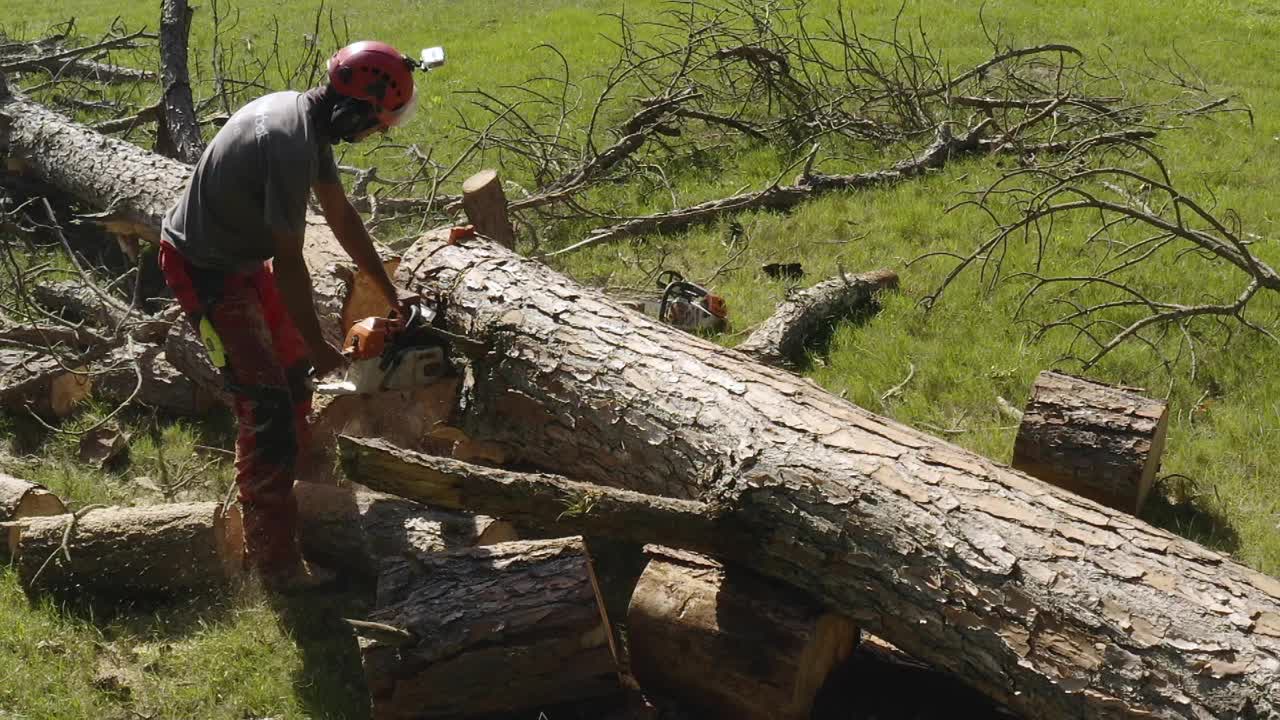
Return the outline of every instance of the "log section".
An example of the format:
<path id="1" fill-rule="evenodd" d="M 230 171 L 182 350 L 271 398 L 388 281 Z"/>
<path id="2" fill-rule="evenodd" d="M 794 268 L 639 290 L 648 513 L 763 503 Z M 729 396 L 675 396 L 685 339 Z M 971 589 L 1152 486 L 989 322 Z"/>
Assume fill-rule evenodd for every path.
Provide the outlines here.
<path id="1" fill-rule="evenodd" d="M 1012 466 L 1040 479 L 1122 511 L 1139 514 L 1158 470 L 1165 442 L 1168 420 L 1166 401 L 1149 399 L 1131 390 L 1047 370 L 1036 378 L 1014 445 Z"/>

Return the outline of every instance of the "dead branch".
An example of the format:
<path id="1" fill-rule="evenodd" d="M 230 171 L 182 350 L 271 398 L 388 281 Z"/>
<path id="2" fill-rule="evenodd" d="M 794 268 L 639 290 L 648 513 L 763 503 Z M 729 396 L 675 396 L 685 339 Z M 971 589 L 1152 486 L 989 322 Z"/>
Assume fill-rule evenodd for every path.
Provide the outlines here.
<path id="1" fill-rule="evenodd" d="M 920 301 L 931 308 L 962 274 L 976 266 L 987 291 L 1011 280 L 1026 283 L 1017 313 L 1020 318 L 1047 304 L 1065 306 L 1065 312 L 1046 320 L 1035 319 L 1037 339 L 1057 330 L 1072 334 L 1066 357 L 1089 369 L 1126 341 L 1141 341 L 1162 357 L 1166 368 L 1173 364 L 1159 349 L 1171 342 L 1194 357 L 1195 336 L 1191 323 L 1199 318 L 1229 318 L 1280 343 L 1270 330 L 1245 315 L 1250 303 L 1260 291 L 1280 291 L 1280 274 L 1250 250 L 1251 241 L 1242 228 L 1242 220 L 1228 210 L 1224 218 L 1177 187 L 1163 159 L 1147 144 L 1118 138 L 1108 149 L 1084 145 L 1059 162 L 1013 170 L 965 203 L 985 212 L 996 221 L 996 231 L 969 254 L 961 257 L 932 293 Z M 1206 298 L 1203 284 L 1159 290 L 1166 297 L 1158 297 L 1142 274 L 1152 264 L 1203 262 L 1196 274 L 1226 267 L 1241 275 L 1241 285 L 1233 296 Z M 1055 219 L 1083 214 L 1095 219 L 1095 229 L 1082 243 L 1084 249 L 1101 247 L 1088 272 L 1052 273 L 1048 268 L 1048 248 L 1061 240 L 1053 235 Z M 1005 272 L 1009 241 L 1015 237 L 1037 247 L 1030 270 Z"/>

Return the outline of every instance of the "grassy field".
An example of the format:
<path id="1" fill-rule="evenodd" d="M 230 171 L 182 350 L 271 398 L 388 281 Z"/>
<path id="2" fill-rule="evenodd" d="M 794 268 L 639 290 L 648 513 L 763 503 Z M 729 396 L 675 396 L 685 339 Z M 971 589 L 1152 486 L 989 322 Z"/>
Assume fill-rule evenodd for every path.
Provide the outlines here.
<path id="1" fill-rule="evenodd" d="M 744 230 L 731 264 L 725 223 L 576 253 L 556 263 L 578 278 L 621 284 L 638 283 L 658 261 L 694 279 L 709 279 L 731 307 L 732 327 L 719 341 L 732 345 L 771 311 L 787 287 L 758 273 L 764 262 L 804 261 L 807 285 L 838 272 L 890 267 L 901 272 L 902 287 L 872 320 L 838 326 L 827 351 L 814 356 L 805 374 L 856 403 L 1005 462 L 1010 456 L 1015 426 L 999 409 L 997 397 L 1021 408 L 1037 372 L 1058 365 L 1068 338 L 1055 334 L 1033 343 L 1033 326 L 1013 317 L 1025 286 L 1014 282 L 985 293 L 973 274 L 964 276 L 928 314 L 917 304 L 951 268 L 946 261 L 907 262 L 930 250 L 966 253 L 993 230 L 982 213 L 952 206 L 1003 171 L 986 158 L 954 163 L 927 178 L 882 190 L 827 195 L 788 214 L 753 212 L 735 218 Z M 275 609 L 252 590 L 212 604 L 199 600 L 108 617 L 26 601 L 8 571 L 0 571 L 0 718 L 277 717 L 359 718 L 365 715 L 353 652 L 325 632 L 334 608 L 360 602 L 354 595 L 298 610 Z M 1268 0 L 1182 1 L 1002 0 L 984 3 L 981 17 L 1013 46 L 1065 41 L 1080 48 L 1095 62 L 1122 69 L 1185 59 L 1216 96 L 1236 96 L 1254 112 L 1196 119 L 1157 140 L 1173 174 L 1188 195 L 1238 214 L 1244 231 L 1258 236 L 1251 249 L 1266 261 L 1279 262 L 1276 194 L 1280 181 L 1280 11 Z M 1274 468 L 1280 465 L 1280 371 L 1274 342 L 1238 327 L 1233 335 L 1206 329 L 1199 343 L 1195 377 L 1185 358 L 1169 372 L 1142 345 L 1126 347 L 1089 372 L 1092 376 L 1168 395 L 1172 417 L 1158 491 L 1143 518 L 1228 553 L 1263 572 L 1280 575 L 1280 493 Z M 395 136 L 449 160 L 462 150 L 455 123 L 474 114 L 461 91 L 517 84 L 559 64 L 537 44 L 553 44 L 583 77 L 612 58 L 611 34 L 623 4 L 591 0 L 515 3 L 492 0 L 354 0 L 337 10 L 353 38 L 376 37 L 405 48 L 445 44 L 450 62 L 427 78 L 417 117 Z M 227 446 L 228 423 L 172 427 L 136 416 L 132 463 L 120 469 L 89 473 L 77 463 L 72 438 L 32 439 L 22 422 L 0 418 L 0 435 L 14 438 L 12 453 L 40 452 L 40 462 L 6 464 L 5 469 L 48 484 L 75 504 L 155 500 L 154 484 L 137 481 L 199 453 L 197 445 Z M 633 209 L 689 204 L 767 182 L 792 162 L 782 154 L 757 148 L 723 155 L 707 165 L 677 169 L 672 202 L 621 189 L 622 203 Z M 26 0 L 0 0 L 0 30 L 36 36 L 50 24 L 74 16 L 85 35 L 101 33 L 118 16 L 131 28 L 157 25 L 154 4 L 66 0 L 34 6 Z M 906 2 L 904 14 L 956 68 L 989 57 L 976 2 Z M 277 26 L 286 57 L 297 57 L 304 33 L 312 33 L 316 2 L 240 0 L 238 26 L 225 36 L 243 48 L 264 48 Z M 1233 295 L 1240 278 L 1172 255 L 1143 270 L 1142 287 L 1188 299 L 1211 293 Z M 1083 218 L 1057 227 L 1048 260 L 1063 275 L 1090 267 L 1100 250 L 1083 242 L 1092 226 Z M 867 33 L 887 33 L 896 7 L 858 0 L 843 3 Z M 231 478 L 227 464 L 215 463 L 188 484 L 188 497 L 220 497 Z M 207 82 L 212 31 L 203 7 L 192 25 L 192 63 Z M 1260 295 L 1248 317 L 1275 331 L 1280 302 Z M 113 691 L 92 679 L 105 666 L 129 673 L 128 691 Z M 1166 88 L 1126 73 L 1134 94 L 1158 96 Z M 667 5 L 650 0 L 624 5 L 633 18 Z M 1031 262 L 1031 248 L 1017 244 L 1009 249 L 1013 264 Z M 564 225 L 543 243 L 565 244 L 574 226 Z M 378 155 L 379 168 L 394 175 L 397 154 Z M 362 148 L 349 148 L 345 161 L 368 165 Z M 462 179 L 486 161 L 473 157 L 456 176 Z M 881 167 L 894 158 L 863 158 L 854 165 Z M 911 380 L 887 400 L 881 395 L 902 382 L 913 367 Z M 830 12 L 835 2 L 810 4 L 814 13 Z M 599 87 L 599 79 L 586 77 L 584 89 Z"/>

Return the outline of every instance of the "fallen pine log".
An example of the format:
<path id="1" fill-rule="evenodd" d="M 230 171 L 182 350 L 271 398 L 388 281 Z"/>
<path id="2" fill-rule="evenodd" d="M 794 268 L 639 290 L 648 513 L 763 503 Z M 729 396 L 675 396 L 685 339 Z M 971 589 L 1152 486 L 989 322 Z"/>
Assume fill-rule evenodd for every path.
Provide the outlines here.
<path id="1" fill-rule="evenodd" d="M 510 542 L 467 550 L 419 554 L 386 562 L 378 579 L 377 608 L 366 623 L 355 623 L 375 720 L 419 718 L 455 718 L 501 712 L 532 711 L 556 703 L 611 694 L 620 689 L 611 634 L 586 550 L 579 537 Z"/>
<path id="2" fill-rule="evenodd" d="M 1122 511 L 1139 514 L 1154 480 L 1164 447 L 1168 421 L 1167 402 L 1147 398 L 1131 390 L 1046 370 L 1036 379 L 1015 440 L 1012 466 L 1040 479 Z"/>
<path id="3" fill-rule="evenodd" d="M 9 172 L 28 172 L 93 208 L 109 212 L 100 221 L 111 233 L 158 242 L 163 215 L 182 194 L 192 166 L 146 151 L 127 142 L 97 132 L 10 91 L 0 77 L 0 158 L 4 159 Z M 312 278 L 313 294 L 326 339 L 340 346 L 346 331 L 341 319 L 351 289 L 359 273 L 321 216 L 308 214 L 304 253 Z"/>
<path id="4" fill-rule="evenodd" d="M 61 418 L 69 415 L 79 403 L 89 396 L 92 383 L 84 365 L 78 362 L 68 364 L 52 355 L 37 352 L 12 349 L 0 349 L 0 406 L 19 411 L 29 410 L 40 416 Z"/>
<path id="5" fill-rule="evenodd" d="M 791 588 L 774 585 L 748 571 L 728 567 L 705 556 L 650 545 L 644 550 L 650 559 L 635 588 L 627 614 L 629 669 L 643 691 L 678 698 L 683 704 L 699 710 L 698 716 L 742 720 L 809 720 L 815 698 L 830 674 L 850 656 L 858 640 L 858 630 L 849 620 L 825 610 Z"/>
<path id="6" fill-rule="evenodd" d="M 295 483 L 299 521 L 299 541 L 305 555 L 324 564 L 370 578 L 376 577 L 380 563 L 386 559 L 421 553 L 440 552 L 517 540 L 517 533 L 511 523 L 487 517 L 437 510 L 391 495 L 311 482 Z"/>
<path id="7" fill-rule="evenodd" d="M 149 316 L 129 306 L 117 298 L 99 292 L 82 282 L 73 280 L 38 283 L 30 288 L 31 299 L 46 311 L 71 322 L 86 323 L 100 329 L 102 335 L 111 335 L 119 328 L 126 328 L 133 339 L 150 343 L 161 342 L 168 330 L 170 321 L 157 317 Z"/>
<path id="8" fill-rule="evenodd" d="M 183 318 L 171 324 L 164 342 L 164 354 L 167 361 L 204 394 L 218 399 L 223 406 L 230 408 L 232 404 L 231 394 L 226 390 L 226 380 L 210 361 L 205 346 L 189 323 Z"/>
<path id="9" fill-rule="evenodd" d="M 133 598 L 142 595 L 160 594 L 169 596 L 224 584 L 236 578 L 242 571 L 243 534 L 238 507 L 233 506 L 225 511 L 219 502 L 199 502 L 136 507 L 86 508 L 76 513 L 31 519 L 19 524 L 16 541 L 11 537 L 10 550 L 16 560 L 19 580 L 26 593 L 50 592 Z"/>
<path id="10" fill-rule="evenodd" d="M 1213 551 L 838 399 L 799 377 L 763 365 L 625 310 L 548 268 L 479 238 L 451 243 L 442 231 L 427 235 L 404 257 L 399 274 L 402 282 L 447 300 L 446 325 L 485 349 L 469 351 L 472 383 L 460 422 L 467 435 L 503 449 L 510 462 L 649 493 L 712 501 L 751 534 L 734 561 L 807 592 L 855 623 L 1024 715 L 1042 717 L 1266 717 L 1280 710 L 1280 581 L 1248 569 Z"/>
<path id="11" fill-rule="evenodd" d="M 151 345 L 130 346 L 116 350 L 109 356 L 91 366 L 92 394 L 114 404 L 134 402 L 182 417 L 200 417 L 218 404 L 218 397 L 170 364 L 163 347 Z"/>
<path id="12" fill-rule="evenodd" d="M 41 485 L 22 480 L 0 472 L 0 523 L 7 523 L 6 541 L 1 549 L 3 553 L 2 558 L 8 559 L 11 546 L 15 545 L 20 531 L 16 522 L 26 518 L 56 515 L 65 513 L 65 507 L 60 499 Z"/>
<path id="13" fill-rule="evenodd" d="M 823 328 L 868 307 L 878 292 L 897 287 L 898 275 L 888 269 L 847 277 L 842 276 L 830 279 L 791 295 L 779 305 L 776 311 L 756 328 L 749 337 L 735 348 L 762 363 L 777 366 L 796 366 L 802 362 L 805 348 L 819 336 Z"/>

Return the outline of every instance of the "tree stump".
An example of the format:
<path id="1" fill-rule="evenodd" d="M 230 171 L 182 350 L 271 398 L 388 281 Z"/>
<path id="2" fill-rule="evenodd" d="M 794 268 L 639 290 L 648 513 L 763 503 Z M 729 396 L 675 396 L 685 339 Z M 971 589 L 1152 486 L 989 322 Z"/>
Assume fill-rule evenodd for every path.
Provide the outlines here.
<path id="1" fill-rule="evenodd" d="M 628 612 L 628 643 L 631 671 L 643 690 L 673 697 L 701 710 L 699 716 L 743 720 L 799 720 L 809 718 L 814 699 L 829 674 L 850 655 L 858 641 L 858 630 L 850 620 L 825 610 L 791 588 L 767 581 L 748 571 L 725 566 L 705 556 L 650 545 L 645 548 L 650 560 L 634 590 Z"/>
<path id="2" fill-rule="evenodd" d="M 1167 402 L 1147 398 L 1129 389 L 1046 370 L 1036 380 L 1015 441 L 1012 466 L 1038 478 L 1121 511 L 1140 513 L 1159 466 L 1167 431 Z"/>
<path id="3" fill-rule="evenodd" d="M 422 554 L 385 561 L 378 581 L 377 606 L 368 623 L 356 624 L 364 669 L 376 720 L 419 718 L 458 718 L 489 713 L 525 711 L 535 718 L 537 709 L 562 702 L 602 696 L 619 690 L 612 636 L 586 550 L 580 537 L 512 542 L 440 554 Z"/>
<path id="4" fill-rule="evenodd" d="M 463 184 L 463 206 L 470 222 L 478 233 L 492 239 L 509 249 L 514 247 L 514 230 L 507 214 L 507 202 L 496 170 L 487 169 L 470 176 Z"/>
<path id="5" fill-rule="evenodd" d="M 97 596 L 134 598 L 143 595 L 172 595 L 223 584 L 242 573 L 243 533 L 238 507 L 225 510 L 219 502 L 198 502 L 124 508 L 120 507 L 93 509 L 79 513 L 35 518 L 19 524 L 16 542 L 11 536 L 10 549 L 16 560 L 20 583 L 29 594 L 39 591 L 87 593 Z"/>
<path id="6" fill-rule="evenodd" d="M 304 554 L 321 562 L 369 578 L 375 577 L 382 559 L 420 553 L 431 553 L 517 540 L 517 533 L 512 523 L 483 516 L 437 510 L 398 497 L 366 490 L 307 482 L 295 483 L 299 520 L 299 539 Z"/>

